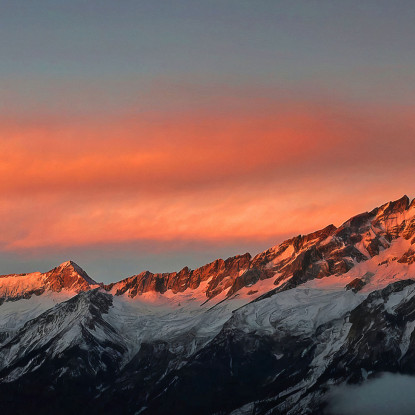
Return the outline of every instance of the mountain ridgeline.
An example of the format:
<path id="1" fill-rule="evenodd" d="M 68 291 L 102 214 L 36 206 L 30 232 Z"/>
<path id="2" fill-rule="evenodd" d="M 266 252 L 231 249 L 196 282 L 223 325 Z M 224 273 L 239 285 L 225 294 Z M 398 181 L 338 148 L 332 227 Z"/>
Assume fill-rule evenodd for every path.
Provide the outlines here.
<path id="1" fill-rule="evenodd" d="M 249 253 L 215 261 L 194 270 L 185 267 L 179 272 L 156 274 L 147 271 L 108 285 L 93 281 L 83 269 L 70 260 L 45 273 L 15 274 L 0 276 L 0 410 L 5 414 L 35 413 L 124 414 L 304 414 L 330 414 L 330 390 L 334 385 L 358 384 L 383 372 L 415 374 L 415 201 L 406 196 L 351 218 L 338 228 L 333 225 L 307 235 L 299 235 L 252 257 Z"/>

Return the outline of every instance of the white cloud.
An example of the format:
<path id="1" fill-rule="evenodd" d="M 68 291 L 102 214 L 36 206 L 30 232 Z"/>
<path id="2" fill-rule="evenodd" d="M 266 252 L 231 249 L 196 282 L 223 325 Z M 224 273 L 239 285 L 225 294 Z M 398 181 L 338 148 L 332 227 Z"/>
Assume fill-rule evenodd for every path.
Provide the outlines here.
<path id="1" fill-rule="evenodd" d="M 329 404 L 327 414 L 334 415 L 365 415 L 369 414 L 384 415 L 413 415 L 415 412 L 415 377 L 406 375 L 387 373 L 383 373 L 380 377 L 369 380 L 360 385 L 344 385 L 333 388 L 328 395 Z"/>

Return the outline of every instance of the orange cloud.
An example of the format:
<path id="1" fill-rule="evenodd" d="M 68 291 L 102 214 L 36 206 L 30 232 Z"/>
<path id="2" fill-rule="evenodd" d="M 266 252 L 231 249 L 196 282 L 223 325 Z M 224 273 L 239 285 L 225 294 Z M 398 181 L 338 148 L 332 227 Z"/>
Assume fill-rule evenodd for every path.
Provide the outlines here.
<path id="1" fill-rule="evenodd" d="M 20 122 L 5 119 L 0 125 L 2 161 L 0 165 L 0 243 L 3 250 L 14 250 L 74 246 L 142 240 L 197 240 L 221 243 L 227 240 L 244 239 L 261 240 L 284 234 L 294 234 L 310 231 L 333 222 L 338 224 L 353 214 L 411 191 L 415 145 L 414 124 L 411 117 L 395 111 L 354 112 L 340 105 L 332 106 L 316 103 L 283 105 L 270 102 L 269 106 L 231 112 L 195 111 L 181 114 L 132 116 L 109 120 Z"/>

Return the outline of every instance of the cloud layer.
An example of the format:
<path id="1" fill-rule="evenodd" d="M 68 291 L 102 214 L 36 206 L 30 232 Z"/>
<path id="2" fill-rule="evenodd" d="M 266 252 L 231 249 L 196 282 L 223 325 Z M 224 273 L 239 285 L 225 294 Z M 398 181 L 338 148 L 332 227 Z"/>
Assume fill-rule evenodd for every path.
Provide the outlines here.
<path id="1" fill-rule="evenodd" d="M 368 414 L 387 415 L 393 414 L 406 415 L 410 415 L 414 413 L 415 401 L 415 378 L 412 376 L 388 373 L 384 373 L 379 377 L 365 382 L 361 385 L 347 385 L 334 388 L 329 395 L 329 405 L 327 413 L 334 415 L 364 415 Z"/>

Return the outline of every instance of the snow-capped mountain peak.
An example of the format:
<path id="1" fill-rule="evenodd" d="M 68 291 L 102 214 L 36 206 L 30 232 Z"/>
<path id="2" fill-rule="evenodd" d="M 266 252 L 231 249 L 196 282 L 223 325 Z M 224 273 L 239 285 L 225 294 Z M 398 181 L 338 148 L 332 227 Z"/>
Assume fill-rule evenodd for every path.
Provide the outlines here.
<path id="1" fill-rule="evenodd" d="M 16 301 L 22 299 L 28 299 L 34 295 L 39 296 L 45 293 L 55 292 L 56 293 L 65 292 L 69 295 L 74 295 L 79 292 L 89 290 L 98 286 L 96 282 L 88 276 L 84 270 L 72 261 L 67 261 L 47 272 L 43 273 L 37 272 L 25 274 L 13 274 L 0 276 L 0 303 L 7 301 Z"/>

